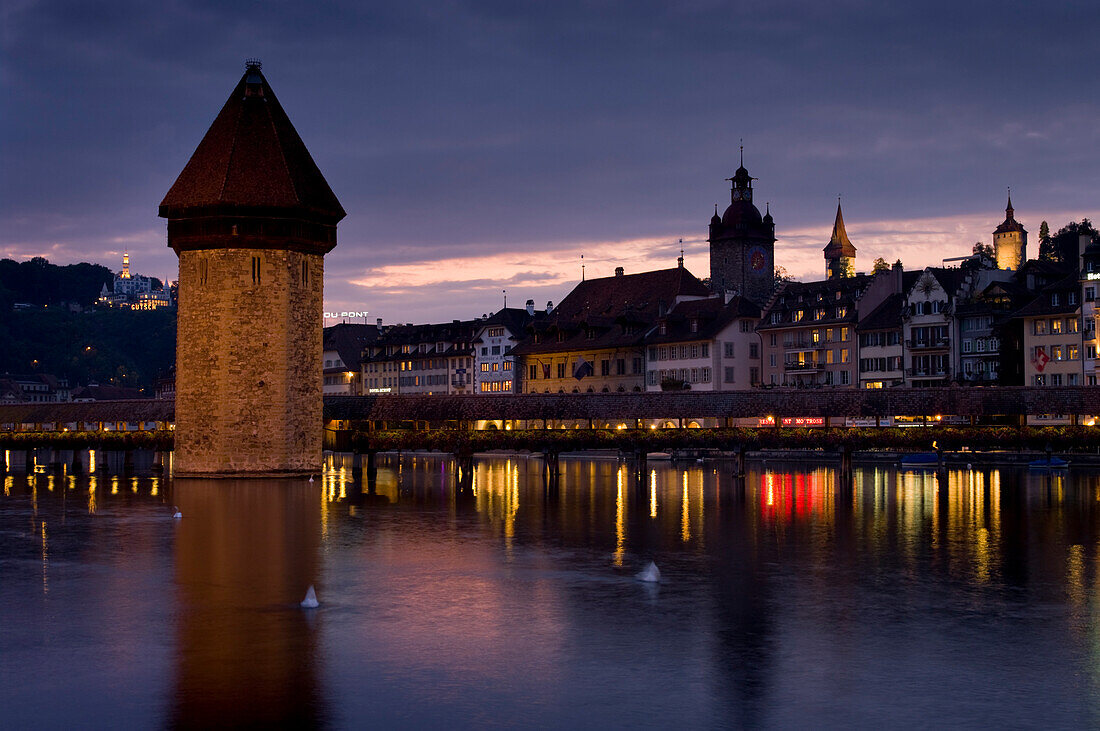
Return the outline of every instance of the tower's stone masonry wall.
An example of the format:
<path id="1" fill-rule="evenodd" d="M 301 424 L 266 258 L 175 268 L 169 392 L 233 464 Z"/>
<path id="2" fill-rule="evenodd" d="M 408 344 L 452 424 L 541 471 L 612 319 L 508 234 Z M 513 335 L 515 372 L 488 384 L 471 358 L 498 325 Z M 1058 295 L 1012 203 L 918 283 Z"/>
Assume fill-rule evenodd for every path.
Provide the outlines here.
<path id="1" fill-rule="evenodd" d="M 178 475 L 302 474 L 318 472 L 321 465 L 321 378 L 323 257 L 290 250 L 227 249 L 181 251 L 177 347 L 175 470 Z M 260 260 L 258 282 L 253 277 L 253 258 Z"/>

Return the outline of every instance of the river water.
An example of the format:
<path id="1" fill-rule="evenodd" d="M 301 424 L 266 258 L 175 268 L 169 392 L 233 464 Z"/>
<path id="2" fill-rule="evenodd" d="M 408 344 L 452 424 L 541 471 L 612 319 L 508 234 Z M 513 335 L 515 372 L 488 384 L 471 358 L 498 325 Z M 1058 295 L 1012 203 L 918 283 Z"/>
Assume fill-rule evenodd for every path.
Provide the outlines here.
<path id="1" fill-rule="evenodd" d="M 317 482 L 174 480 L 153 476 L 7 475 L 0 480 L 0 722 L 5 727 L 182 727 L 276 723 L 338 727 L 616 727 L 993 726 L 1094 727 L 1100 724 L 1100 474 L 1085 472 L 1051 475 L 986 467 L 948 472 L 944 486 L 934 473 L 859 466 L 847 485 L 830 466 L 752 462 L 743 488 L 733 480 L 729 463 L 650 463 L 641 478 L 615 460 L 563 459 L 560 484 L 547 489 L 537 458 L 478 459 L 472 481 L 457 489 L 449 458 L 382 456 L 375 481 L 360 488 L 339 459 Z M 662 574 L 656 585 L 634 579 L 652 559 Z M 311 611 L 297 606 L 312 583 L 322 604 Z"/>

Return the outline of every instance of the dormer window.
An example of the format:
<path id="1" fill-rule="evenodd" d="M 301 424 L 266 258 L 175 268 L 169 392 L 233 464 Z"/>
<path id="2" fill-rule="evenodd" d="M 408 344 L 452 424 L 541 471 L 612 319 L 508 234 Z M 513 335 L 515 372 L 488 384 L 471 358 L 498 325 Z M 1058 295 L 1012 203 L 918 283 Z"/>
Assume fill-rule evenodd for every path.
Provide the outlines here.
<path id="1" fill-rule="evenodd" d="M 663 335 L 667 335 L 667 324 L 663 322 L 659 324 L 659 334 L 663 336 Z"/>
<path id="2" fill-rule="evenodd" d="M 566 338 L 565 336 L 565 332 L 559 330 L 557 333 L 557 341 L 560 342 L 564 342 Z"/>
<path id="3" fill-rule="evenodd" d="M 794 311 L 792 321 L 797 322 L 802 321 L 805 315 L 805 311 L 801 309 Z"/>
<path id="4" fill-rule="evenodd" d="M 825 308 L 816 308 L 814 314 L 814 320 L 822 320 L 825 316 Z"/>
<path id="5" fill-rule="evenodd" d="M 698 320 L 693 318 L 690 322 L 690 332 L 694 333 L 698 333 Z"/>
<path id="6" fill-rule="evenodd" d="M 774 312 L 771 316 L 771 324 L 777 324 L 781 323 L 782 318 L 782 314 L 779 312 Z"/>
<path id="7" fill-rule="evenodd" d="M 836 315 L 837 319 L 846 317 L 847 313 L 847 308 L 844 306 L 838 306 L 836 310 Z"/>
<path id="8" fill-rule="evenodd" d="M 1057 306 L 1060 304 L 1060 300 L 1059 293 L 1052 293 L 1050 297 L 1052 307 L 1053 306 Z"/>

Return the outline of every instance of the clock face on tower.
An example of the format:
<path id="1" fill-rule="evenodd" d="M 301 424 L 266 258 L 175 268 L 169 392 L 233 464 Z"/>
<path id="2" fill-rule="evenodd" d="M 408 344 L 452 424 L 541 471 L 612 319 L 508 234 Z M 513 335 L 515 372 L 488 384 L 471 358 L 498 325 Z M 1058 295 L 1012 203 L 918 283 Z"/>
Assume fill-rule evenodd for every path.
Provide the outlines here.
<path id="1" fill-rule="evenodd" d="M 748 253 L 748 258 L 752 272 L 755 274 L 759 274 L 763 272 L 767 264 L 766 254 L 763 248 L 758 246 L 753 246 Z"/>

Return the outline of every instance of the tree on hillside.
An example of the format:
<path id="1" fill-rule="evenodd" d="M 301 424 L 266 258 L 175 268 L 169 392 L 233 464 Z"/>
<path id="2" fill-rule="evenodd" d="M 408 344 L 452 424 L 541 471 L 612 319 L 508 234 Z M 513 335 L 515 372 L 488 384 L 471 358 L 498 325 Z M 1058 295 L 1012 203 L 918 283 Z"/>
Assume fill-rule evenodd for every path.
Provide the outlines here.
<path id="1" fill-rule="evenodd" d="M 111 286 L 114 274 L 104 266 L 86 263 L 62 266 L 53 265 L 46 258 L 36 257 L 26 261 L 20 262 L 8 259 L 0 260 L 0 289 L 9 293 L 11 302 L 24 302 L 36 305 L 47 305 L 65 302 L 75 302 L 85 306 L 93 304 L 97 299 L 104 284 Z M 0 310 L 10 310 L 10 304 L 4 307 L 5 298 L 0 298 Z"/>
<path id="2" fill-rule="evenodd" d="M 883 257 L 879 257 L 874 260 L 873 264 L 872 273 L 875 274 L 882 272 L 888 271 L 890 270 L 890 266 Z"/>

